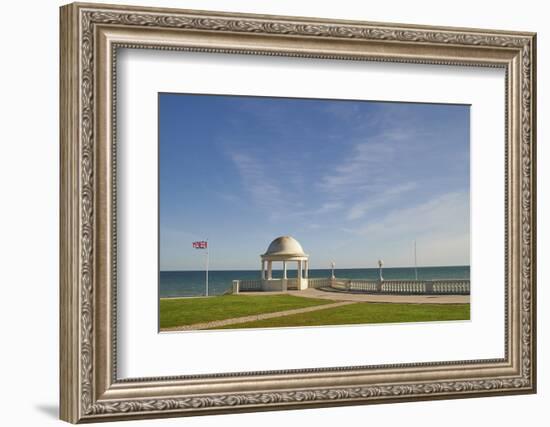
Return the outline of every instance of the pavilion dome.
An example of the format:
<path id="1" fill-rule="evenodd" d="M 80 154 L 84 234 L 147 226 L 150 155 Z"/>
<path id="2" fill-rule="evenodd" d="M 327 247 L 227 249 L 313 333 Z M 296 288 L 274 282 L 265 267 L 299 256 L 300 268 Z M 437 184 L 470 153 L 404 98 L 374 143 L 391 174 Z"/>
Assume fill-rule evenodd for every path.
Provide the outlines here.
<path id="1" fill-rule="evenodd" d="M 297 240 L 290 236 L 281 236 L 272 241 L 264 255 L 272 255 L 295 256 L 306 256 L 302 247 Z"/>

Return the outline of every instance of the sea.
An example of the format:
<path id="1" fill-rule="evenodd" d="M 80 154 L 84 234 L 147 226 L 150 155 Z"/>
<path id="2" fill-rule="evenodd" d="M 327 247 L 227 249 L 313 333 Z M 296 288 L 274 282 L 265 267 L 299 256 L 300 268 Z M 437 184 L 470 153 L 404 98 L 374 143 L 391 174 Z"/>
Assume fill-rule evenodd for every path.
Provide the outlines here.
<path id="1" fill-rule="evenodd" d="M 205 295 L 206 287 L 206 275 L 204 271 L 160 271 L 159 297 L 163 298 L 200 296 Z M 260 279 L 260 270 L 214 270 L 208 272 L 209 280 L 209 295 L 221 295 L 232 287 L 232 280 L 243 280 Z M 417 267 L 418 280 L 470 279 L 470 266 L 438 266 L 436 267 Z M 354 279 L 369 279 L 376 280 L 378 276 L 378 268 L 354 268 L 352 269 L 335 269 L 335 276 L 339 278 Z M 415 280 L 415 267 L 401 267 L 399 268 L 383 268 L 383 276 L 385 280 Z M 330 269 L 309 269 L 309 278 L 330 278 L 332 273 Z M 273 270 L 273 278 L 282 278 L 282 270 Z M 296 270 L 287 270 L 287 278 L 296 278 Z"/>

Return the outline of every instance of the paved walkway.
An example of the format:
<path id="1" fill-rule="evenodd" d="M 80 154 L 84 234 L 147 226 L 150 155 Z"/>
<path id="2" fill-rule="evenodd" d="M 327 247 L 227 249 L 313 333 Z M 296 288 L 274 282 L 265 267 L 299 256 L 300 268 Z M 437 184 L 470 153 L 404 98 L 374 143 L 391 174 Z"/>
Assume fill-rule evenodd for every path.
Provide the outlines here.
<path id="1" fill-rule="evenodd" d="M 419 304 L 423 303 L 438 304 L 461 304 L 470 302 L 470 295 L 403 295 L 379 294 L 353 293 L 327 289 L 326 290 L 320 289 L 308 288 L 300 291 L 274 292 L 269 292 L 269 294 L 282 293 L 303 297 L 326 299 L 337 301 L 370 302 L 389 303 L 412 303 Z M 243 292 L 243 295 L 266 295 L 265 291 L 260 292 Z"/>
<path id="2" fill-rule="evenodd" d="M 218 328 L 229 325 L 244 323 L 260 320 L 274 318 L 315 311 L 338 307 L 355 303 L 355 301 L 342 301 L 338 302 L 303 308 L 282 311 L 270 313 L 254 315 L 239 317 L 216 321 L 206 322 L 170 328 L 163 328 L 162 331 L 183 331 L 207 329 Z M 261 293 L 265 295 L 265 291 Z"/>

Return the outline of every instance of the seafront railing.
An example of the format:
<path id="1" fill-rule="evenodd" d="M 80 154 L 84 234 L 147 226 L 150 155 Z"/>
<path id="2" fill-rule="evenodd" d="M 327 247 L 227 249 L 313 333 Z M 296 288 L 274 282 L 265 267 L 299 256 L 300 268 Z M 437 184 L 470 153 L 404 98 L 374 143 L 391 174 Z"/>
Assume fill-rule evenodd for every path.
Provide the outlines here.
<path id="1" fill-rule="evenodd" d="M 309 278 L 308 281 L 308 288 L 316 288 L 316 289 L 330 286 L 331 282 L 331 278 Z"/>
<path id="2" fill-rule="evenodd" d="M 465 294 L 470 294 L 470 280 L 457 281 L 449 281 L 433 282 L 433 293 L 444 294 L 452 294 L 456 293 Z"/>
<path id="3" fill-rule="evenodd" d="M 260 291 L 263 289 L 262 286 L 262 281 L 260 280 L 234 280 L 233 283 L 233 290 L 235 294 L 235 283 L 238 286 L 237 291 Z"/>
<path id="4" fill-rule="evenodd" d="M 286 286 L 288 290 L 298 290 L 298 280 L 293 278 L 289 279 L 278 279 L 271 280 L 268 282 L 272 285 L 266 290 L 264 286 L 264 281 L 258 279 L 240 280 L 233 280 L 233 294 L 240 291 L 244 292 L 268 290 L 274 289 L 281 286 L 283 280 L 287 281 L 286 282 Z"/>
<path id="5" fill-rule="evenodd" d="M 424 294 L 429 293 L 428 291 L 429 285 L 427 286 L 426 282 L 409 281 L 399 280 L 400 281 L 383 282 L 381 286 L 382 293 L 394 293 L 417 294 Z"/>
<path id="6" fill-rule="evenodd" d="M 428 294 L 439 295 L 470 295 L 470 280 L 466 279 L 444 280 L 389 280 L 379 281 L 363 279 L 327 278 L 308 278 L 308 288 L 313 288 L 318 289 L 325 288 L 344 292 L 363 293 L 424 295 Z M 255 280 L 234 280 L 232 289 L 234 293 L 252 291 L 260 291 L 265 290 L 263 280 L 259 279 Z M 286 279 L 288 291 L 297 289 L 298 285 L 297 279 Z"/>

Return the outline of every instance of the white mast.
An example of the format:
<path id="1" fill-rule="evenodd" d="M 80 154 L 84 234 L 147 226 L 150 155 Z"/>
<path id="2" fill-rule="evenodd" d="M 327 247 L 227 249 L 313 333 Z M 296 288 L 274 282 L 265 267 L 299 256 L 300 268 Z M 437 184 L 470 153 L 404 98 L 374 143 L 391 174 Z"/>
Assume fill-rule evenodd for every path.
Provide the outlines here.
<path id="1" fill-rule="evenodd" d="M 417 261 L 417 253 L 416 244 L 416 240 L 414 240 L 414 260 L 415 276 L 415 280 L 418 280 Z"/>
<path id="2" fill-rule="evenodd" d="M 206 296 L 209 296 L 209 279 L 208 275 L 209 263 L 209 254 L 208 239 L 206 239 L 207 246 L 206 249 L 206 276 L 205 280 L 206 292 Z"/>

